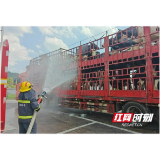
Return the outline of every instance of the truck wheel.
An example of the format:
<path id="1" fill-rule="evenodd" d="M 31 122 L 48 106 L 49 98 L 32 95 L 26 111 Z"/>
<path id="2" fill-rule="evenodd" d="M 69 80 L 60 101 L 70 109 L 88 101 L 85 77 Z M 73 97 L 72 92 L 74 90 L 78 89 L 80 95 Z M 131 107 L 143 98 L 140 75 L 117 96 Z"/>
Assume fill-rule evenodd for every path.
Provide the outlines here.
<path id="1" fill-rule="evenodd" d="M 156 119 L 155 117 L 156 123 L 157 121 L 159 125 L 159 109 L 158 107 L 156 114 Z"/>
<path id="2" fill-rule="evenodd" d="M 122 108 L 122 113 L 130 113 L 139 114 L 144 113 L 142 114 L 149 113 L 150 113 L 149 108 L 146 108 L 144 105 L 137 102 L 128 102 L 125 104 L 124 105 Z M 146 126 L 148 123 L 149 122 L 143 122 L 143 126 Z"/>

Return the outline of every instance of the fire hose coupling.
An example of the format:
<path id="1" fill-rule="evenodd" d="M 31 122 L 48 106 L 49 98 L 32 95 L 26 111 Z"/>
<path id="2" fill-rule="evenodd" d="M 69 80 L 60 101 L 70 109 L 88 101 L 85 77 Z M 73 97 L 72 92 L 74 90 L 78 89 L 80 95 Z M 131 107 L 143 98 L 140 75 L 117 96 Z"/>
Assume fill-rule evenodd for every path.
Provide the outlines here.
<path id="1" fill-rule="evenodd" d="M 46 95 L 45 97 L 46 93 L 47 92 L 43 91 L 42 95 L 38 95 L 38 104 L 40 104 L 41 103 L 43 98 L 47 99 Z"/>

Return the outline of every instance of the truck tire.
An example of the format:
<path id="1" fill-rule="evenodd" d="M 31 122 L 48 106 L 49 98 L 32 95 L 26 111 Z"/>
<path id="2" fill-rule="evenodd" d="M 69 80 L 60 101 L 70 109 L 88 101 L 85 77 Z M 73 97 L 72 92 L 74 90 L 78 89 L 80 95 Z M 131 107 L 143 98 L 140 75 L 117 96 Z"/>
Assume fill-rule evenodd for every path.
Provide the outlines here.
<path id="1" fill-rule="evenodd" d="M 137 102 L 127 102 L 127 104 L 126 102 L 122 108 L 122 113 L 130 113 L 139 114 L 144 113 L 142 114 L 149 113 L 150 113 L 149 108 L 144 106 L 144 105 Z M 145 126 L 149 123 L 147 122 L 144 122 L 142 123 L 144 127 Z"/>
<path id="2" fill-rule="evenodd" d="M 157 110 L 155 119 L 158 124 L 159 124 L 159 107 L 158 110 Z"/>

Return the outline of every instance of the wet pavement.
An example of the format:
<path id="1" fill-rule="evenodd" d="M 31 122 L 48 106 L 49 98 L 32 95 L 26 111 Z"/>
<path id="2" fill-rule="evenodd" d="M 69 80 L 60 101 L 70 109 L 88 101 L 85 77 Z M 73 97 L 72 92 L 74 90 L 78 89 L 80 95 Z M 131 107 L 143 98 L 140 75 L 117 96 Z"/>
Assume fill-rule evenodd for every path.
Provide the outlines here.
<path id="1" fill-rule="evenodd" d="M 159 133 L 159 127 L 157 123 L 153 122 L 146 126 L 147 127 L 140 128 L 124 127 L 123 128 L 121 124 L 114 123 L 113 125 L 112 121 L 113 115 L 111 114 L 100 113 L 87 111 L 88 110 L 80 110 L 58 106 L 50 108 L 44 108 L 42 104 L 41 110 L 38 112 L 36 120 L 37 122 L 37 133 L 40 134 L 58 134 L 56 133 L 63 134 L 108 134 L 106 133 L 115 134 L 119 133 L 117 134 L 146 133 Z M 18 123 L 17 101 L 13 100 L 7 100 L 6 107 L 6 122 L 5 129 L 3 133 L 4 134 L 19 134 Z"/>

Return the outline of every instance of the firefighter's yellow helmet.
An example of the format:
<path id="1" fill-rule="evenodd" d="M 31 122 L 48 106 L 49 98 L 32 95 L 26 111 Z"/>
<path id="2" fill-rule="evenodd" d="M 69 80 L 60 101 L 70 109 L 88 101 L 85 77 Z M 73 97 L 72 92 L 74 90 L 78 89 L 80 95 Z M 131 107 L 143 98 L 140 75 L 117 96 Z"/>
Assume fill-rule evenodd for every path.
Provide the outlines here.
<path id="1" fill-rule="evenodd" d="M 26 81 L 22 82 L 20 90 L 20 92 L 26 92 L 32 89 L 33 86 L 32 86 L 30 82 Z"/>

